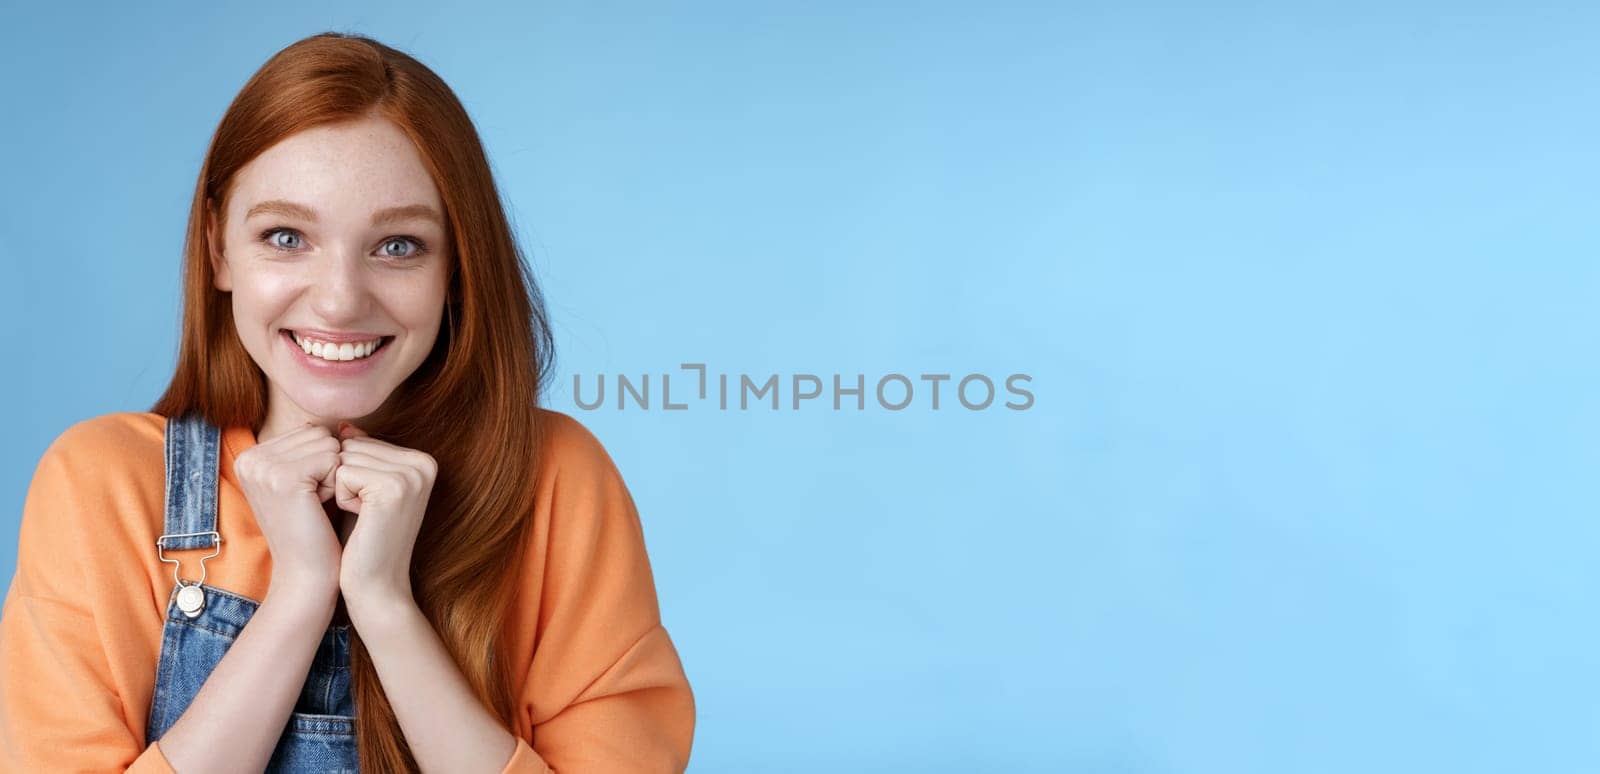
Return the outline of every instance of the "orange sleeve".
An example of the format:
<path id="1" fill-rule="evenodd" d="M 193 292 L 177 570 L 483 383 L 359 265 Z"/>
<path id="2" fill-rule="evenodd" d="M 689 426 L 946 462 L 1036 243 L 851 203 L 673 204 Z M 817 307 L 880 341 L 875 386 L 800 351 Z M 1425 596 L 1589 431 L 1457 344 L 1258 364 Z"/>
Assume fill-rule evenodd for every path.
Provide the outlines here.
<path id="1" fill-rule="evenodd" d="M 117 771 L 173 773 L 156 744 L 144 745 L 141 726 L 128 722 L 129 713 L 144 709 L 124 706 L 113 683 L 112 664 L 100 634 L 109 628 L 95 615 L 93 601 L 99 592 L 82 568 L 86 519 L 114 514 L 104 480 L 90 475 L 93 466 L 108 464 L 81 426 L 75 426 L 50 445 L 38 465 L 26 496 L 19 537 L 16 571 L 0 611 L 0 762 L 6 772 L 67 771 Z"/>
<path id="2" fill-rule="evenodd" d="M 597 439 L 572 418 L 557 413 L 548 432 L 556 437 L 548 452 L 556 459 L 541 492 L 541 517 L 535 523 L 535 556 L 540 577 L 537 618 L 539 630 L 530 671 L 521 692 L 521 706 L 532 729 L 532 743 L 520 740 L 505 774 L 682 772 L 687 767 L 695 722 L 694 698 L 675 647 L 661 621 L 654 582 L 637 508 L 618 470 Z"/>

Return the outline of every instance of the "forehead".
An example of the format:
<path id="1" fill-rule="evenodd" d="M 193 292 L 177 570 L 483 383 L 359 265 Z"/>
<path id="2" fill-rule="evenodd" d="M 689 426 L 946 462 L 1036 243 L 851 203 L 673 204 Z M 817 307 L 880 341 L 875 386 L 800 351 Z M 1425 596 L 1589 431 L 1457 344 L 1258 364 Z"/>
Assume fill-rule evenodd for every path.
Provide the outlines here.
<path id="1" fill-rule="evenodd" d="M 363 120 L 313 128 L 291 135 L 260 154 L 236 174 L 229 202 L 230 220 L 240 217 L 254 203 L 272 198 L 300 202 L 332 218 L 364 219 L 369 212 L 388 207 L 420 203 L 442 210 L 440 197 L 416 147 L 399 127 L 383 118 L 368 118 Z"/>

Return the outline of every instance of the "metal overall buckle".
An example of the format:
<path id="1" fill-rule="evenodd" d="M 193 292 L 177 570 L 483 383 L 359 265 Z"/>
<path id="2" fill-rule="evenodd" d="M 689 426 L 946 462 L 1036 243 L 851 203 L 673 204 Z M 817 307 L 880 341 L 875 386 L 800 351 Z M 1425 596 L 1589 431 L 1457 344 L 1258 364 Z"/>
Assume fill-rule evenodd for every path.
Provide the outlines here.
<path id="1" fill-rule="evenodd" d="M 223 541 L 219 533 L 214 530 L 205 532 L 165 534 L 159 537 L 156 543 L 160 560 L 174 564 L 173 577 L 178 588 L 177 601 L 179 609 L 189 618 L 196 618 L 204 608 L 205 596 L 201 586 L 205 579 L 205 560 L 218 556 Z M 191 584 L 184 581 L 178 576 L 181 566 L 180 560 L 164 557 L 165 542 L 169 539 L 198 536 L 211 536 L 216 540 L 215 550 L 210 554 L 200 558 L 201 575 L 199 580 Z"/>

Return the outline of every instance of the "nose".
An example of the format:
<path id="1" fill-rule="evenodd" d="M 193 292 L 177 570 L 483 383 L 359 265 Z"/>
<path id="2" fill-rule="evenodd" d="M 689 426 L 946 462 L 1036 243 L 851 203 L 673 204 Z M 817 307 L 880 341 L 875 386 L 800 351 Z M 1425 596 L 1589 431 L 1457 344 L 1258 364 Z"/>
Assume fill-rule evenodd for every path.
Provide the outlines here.
<path id="1" fill-rule="evenodd" d="M 332 327 L 355 324 L 366 317 L 371 300 L 367 268 L 363 257 L 359 252 L 346 249 L 329 251 L 312 277 L 309 293 L 313 312 L 325 323 Z"/>

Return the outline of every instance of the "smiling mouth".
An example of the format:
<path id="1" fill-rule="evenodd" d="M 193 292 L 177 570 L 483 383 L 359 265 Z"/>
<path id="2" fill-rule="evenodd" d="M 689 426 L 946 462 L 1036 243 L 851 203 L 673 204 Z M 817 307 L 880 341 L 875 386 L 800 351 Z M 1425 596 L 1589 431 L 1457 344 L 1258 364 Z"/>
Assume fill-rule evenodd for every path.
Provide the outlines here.
<path id="1" fill-rule="evenodd" d="M 381 336 L 370 353 L 357 354 L 362 351 L 352 347 L 352 356 L 348 358 L 338 357 L 329 358 L 317 353 L 322 350 L 335 351 L 341 351 L 330 346 L 326 348 L 320 344 L 313 345 L 310 352 L 296 340 L 292 331 L 288 329 L 280 329 L 280 335 L 287 344 L 299 350 L 309 358 L 330 363 L 351 362 L 357 362 L 369 359 L 386 348 L 388 344 L 394 340 L 395 336 Z"/>

